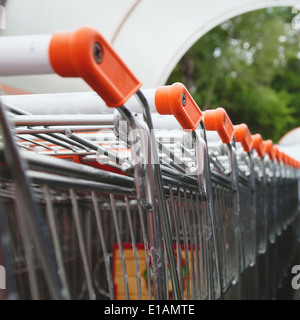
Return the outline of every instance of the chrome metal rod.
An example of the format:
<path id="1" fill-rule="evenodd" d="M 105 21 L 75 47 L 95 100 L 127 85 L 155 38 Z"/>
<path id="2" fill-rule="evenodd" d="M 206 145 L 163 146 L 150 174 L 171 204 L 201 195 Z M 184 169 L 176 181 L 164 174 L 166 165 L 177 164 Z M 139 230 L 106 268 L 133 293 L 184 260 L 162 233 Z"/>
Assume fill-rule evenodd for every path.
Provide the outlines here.
<path id="1" fill-rule="evenodd" d="M 209 281 L 212 285 L 214 289 L 208 294 L 210 299 L 216 299 L 216 292 L 220 291 L 220 296 L 222 299 L 222 281 L 223 283 L 221 268 L 222 264 L 219 247 L 220 241 L 220 236 L 218 233 L 218 225 L 219 220 L 216 214 L 213 201 L 212 180 L 212 173 L 210 167 L 210 162 L 211 158 L 209 156 L 208 149 L 207 147 L 205 151 L 204 162 L 205 160 L 204 166 L 206 169 L 206 176 L 207 204 L 209 223 L 212 233 L 213 240 L 213 244 L 209 244 L 210 249 L 209 250 L 214 252 L 215 263 L 214 265 L 213 260 L 211 256 L 209 263 L 211 266 L 215 265 L 216 270 L 216 283 L 214 283 L 213 271 L 212 270 L 209 277 Z M 202 130 L 204 140 L 207 146 L 207 139 L 205 127 L 203 121 L 201 121 L 200 126 Z M 192 137 L 197 141 L 198 141 L 195 135 Z"/>
<path id="2" fill-rule="evenodd" d="M 79 164 L 52 157 L 48 157 L 43 155 L 40 155 L 23 151 L 21 153 L 22 157 L 26 159 L 31 169 L 39 170 L 58 174 L 63 176 L 68 175 L 72 177 L 79 178 L 86 180 L 98 182 L 107 183 L 117 186 L 132 187 L 134 186 L 132 178 L 114 173 L 84 165 Z"/>
<path id="3" fill-rule="evenodd" d="M 86 284 L 88 292 L 88 295 L 90 300 L 94 300 L 96 299 L 95 292 L 93 287 L 92 274 L 91 268 L 89 264 L 87 252 L 86 247 L 84 240 L 84 236 L 80 219 L 78 202 L 77 201 L 76 195 L 74 189 L 70 188 L 70 195 L 72 206 L 72 213 L 74 218 L 75 224 L 78 240 L 81 258 L 82 259 L 84 274 L 85 274 Z"/>
<path id="4" fill-rule="evenodd" d="M 106 276 L 108 284 L 109 294 L 110 299 L 113 300 L 114 298 L 114 292 L 113 277 L 112 273 L 111 262 L 106 244 L 106 240 L 104 236 L 104 227 L 102 223 L 100 211 L 98 202 L 95 191 L 92 191 L 91 193 L 94 211 L 96 220 L 97 228 L 100 240 L 103 253 L 105 268 L 106 272 Z"/>
<path id="5" fill-rule="evenodd" d="M 42 133 L 46 134 L 53 133 L 65 133 L 65 132 L 67 128 L 73 131 L 74 132 L 91 132 L 99 131 L 102 129 L 113 129 L 113 126 L 107 125 L 109 126 L 73 126 L 61 127 L 49 126 L 46 128 L 34 127 L 34 129 L 26 129 L 22 128 L 22 129 L 17 127 L 14 131 L 16 134 L 21 135 L 26 134 L 30 134 L 30 135 Z"/>
<path id="6" fill-rule="evenodd" d="M 29 171 L 27 175 L 31 178 L 32 182 L 42 184 L 47 184 L 48 186 L 59 187 L 68 188 L 66 189 L 74 188 L 86 190 L 92 191 L 90 190 L 100 191 L 104 193 L 121 194 L 123 195 L 134 196 L 134 189 L 127 188 L 113 185 L 79 179 L 58 175 L 51 174 L 39 172 Z"/>
<path id="7" fill-rule="evenodd" d="M 73 132 L 69 129 L 68 128 L 65 132 L 66 136 L 70 139 L 75 141 L 82 145 L 82 148 L 86 147 L 104 155 L 108 157 L 113 161 L 114 161 L 118 164 L 122 164 L 125 159 L 120 158 L 118 154 L 106 149 L 100 145 L 98 145 L 90 141 L 72 133 Z"/>
<path id="8" fill-rule="evenodd" d="M 4 146 L 4 154 L 6 162 L 9 167 L 15 183 L 16 188 L 16 192 L 19 196 L 18 200 L 22 209 L 22 215 L 19 211 L 19 218 L 28 225 L 37 251 L 45 274 L 48 287 L 51 294 L 54 299 L 64 299 L 63 290 L 61 282 L 57 272 L 57 266 L 55 262 L 54 253 L 48 234 L 46 232 L 45 224 L 42 215 L 34 197 L 34 195 L 30 185 L 30 182 L 26 174 L 26 167 L 24 161 L 20 156 L 12 135 L 8 121 L 0 100 L 0 111 L 1 133 L 2 139 Z"/>
<path id="9" fill-rule="evenodd" d="M 176 269 L 176 263 L 175 256 L 173 248 L 173 242 L 171 238 L 171 231 L 170 222 L 168 216 L 165 193 L 163 186 L 163 182 L 160 165 L 158 161 L 158 155 L 155 136 L 151 133 L 152 142 L 151 140 L 152 145 L 154 164 L 154 171 L 159 209 L 160 214 L 159 217 L 162 226 L 163 234 L 165 240 L 167 256 L 170 269 L 170 273 L 172 285 L 173 295 L 175 300 L 179 300 L 183 298 L 180 289 L 180 285 L 178 275 Z M 137 93 L 137 95 L 141 102 L 143 106 L 143 116 L 151 132 L 155 129 L 152 122 L 150 107 L 147 100 L 140 89 Z"/>
<path id="10" fill-rule="evenodd" d="M 114 115 L 104 115 L 94 114 L 92 115 L 20 115 L 16 116 L 11 119 L 12 124 L 16 126 L 51 126 L 58 125 L 62 126 L 62 125 L 66 126 L 79 125 L 110 125 L 113 123 Z"/>
<path id="11" fill-rule="evenodd" d="M 70 292 L 67 280 L 66 272 L 63 260 L 62 248 L 59 237 L 58 228 L 55 217 L 53 205 L 51 198 L 50 190 L 48 185 L 44 185 L 43 190 L 45 197 L 46 211 L 49 223 L 49 226 L 51 233 L 53 241 L 54 248 L 58 266 L 58 271 L 61 277 L 61 279 L 65 293 L 69 300 L 71 297 Z"/>
<path id="12" fill-rule="evenodd" d="M 19 295 L 16 286 L 16 282 L 14 278 L 13 261 L 12 253 L 10 250 L 10 244 L 8 230 L 5 220 L 6 220 L 5 213 L 3 206 L 0 202 L 0 259 L 2 258 L 1 262 L 5 265 L 6 277 L 7 288 L 0 293 L 0 301 L 2 297 L 1 293 L 3 292 L 5 298 L 11 300 L 15 300 L 19 299 Z"/>

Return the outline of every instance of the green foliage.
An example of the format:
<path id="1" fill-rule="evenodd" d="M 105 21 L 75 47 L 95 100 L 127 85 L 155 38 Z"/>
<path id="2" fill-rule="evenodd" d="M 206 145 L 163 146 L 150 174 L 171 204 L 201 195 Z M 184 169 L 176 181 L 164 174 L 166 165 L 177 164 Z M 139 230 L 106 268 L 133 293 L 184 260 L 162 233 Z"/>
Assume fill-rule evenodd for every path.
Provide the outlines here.
<path id="1" fill-rule="evenodd" d="M 251 12 L 227 21 L 212 30 L 196 42 L 178 63 L 168 80 L 168 84 L 179 81 L 185 84 L 202 110 L 221 106 L 226 109 L 234 124 L 245 122 L 253 133 L 260 132 L 265 140 L 270 138 L 276 142 L 288 130 L 300 125 L 300 80 L 298 80 L 300 69 L 299 35 L 297 30 L 293 29 L 291 22 L 295 15 L 291 12 L 291 8 L 281 7 L 270 9 L 265 9 Z"/>

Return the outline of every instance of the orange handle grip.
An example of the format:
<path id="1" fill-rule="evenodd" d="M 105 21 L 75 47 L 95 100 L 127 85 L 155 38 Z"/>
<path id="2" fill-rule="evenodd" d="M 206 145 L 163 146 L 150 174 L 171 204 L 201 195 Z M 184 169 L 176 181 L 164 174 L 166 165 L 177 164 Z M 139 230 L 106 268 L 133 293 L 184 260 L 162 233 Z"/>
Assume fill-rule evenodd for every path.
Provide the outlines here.
<path id="1" fill-rule="evenodd" d="M 250 152 L 252 149 L 253 144 L 253 140 L 249 129 L 247 125 L 243 123 L 242 124 L 236 125 L 234 125 L 234 133 L 236 140 L 236 141 L 241 143 L 243 147 L 245 152 Z"/>
<path id="2" fill-rule="evenodd" d="M 263 141 L 263 142 L 265 146 L 265 152 L 270 156 L 268 157 L 272 160 L 275 158 L 276 154 L 276 152 L 274 148 L 272 140 L 268 139 L 270 140 Z"/>
<path id="3" fill-rule="evenodd" d="M 286 159 L 286 165 L 291 166 L 292 168 L 293 164 L 293 158 L 287 154 L 285 155 Z"/>
<path id="4" fill-rule="evenodd" d="M 280 152 L 281 158 L 283 163 L 285 163 L 284 157 L 285 159 L 285 153 L 281 151 Z"/>
<path id="5" fill-rule="evenodd" d="M 253 141 L 253 149 L 255 149 L 256 150 L 259 157 L 263 157 L 265 153 L 265 146 L 263 142 L 262 137 L 260 134 L 254 134 L 256 135 L 252 135 Z"/>
<path id="6" fill-rule="evenodd" d="M 123 105 L 142 85 L 139 81 L 129 69 L 107 41 L 95 30 L 90 28 L 84 27 L 74 32 L 70 32 L 54 34 L 51 40 L 49 48 L 49 57 L 52 68 L 58 74 L 63 77 L 80 77 L 86 81 L 94 91 L 100 95 L 106 103 L 108 107 L 118 107 Z"/>
<path id="7" fill-rule="evenodd" d="M 234 133 L 234 127 L 229 117 L 224 109 L 219 107 L 220 108 L 218 108 L 214 110 L 209 110 L 205 111 L 204 116 L 204 123 L 206 130 L 211 131 L 217 131 L 223 143 L 228 143 L 232 140 Z"/>
<path id="8" fill-rule="evenodd" d="M 182 127 L 184 129 L 188 129 L 194 131 L 198 126 L 203 116 L 202 112 L 184 85 L 180 83 L 175 83 L 169 86 L 163 86 L 158 88 L 155 93 L 155 103 L 156 109 L 159 114 L 166 114 L 168 115 L 173 114 Z"/>
<path id="9" fill-rule="evenodd" d="M 277 161 L 279 164 L 282 160 L 282 154 L 279 150 L 278 146 L 276 144 L 273 148 L 275 152 L 275 156 L 277 160 Z"/>
<path id="10" fill-rule="evenodd" d="M 287 154 L 283 152 L 283 163 L 288 166 L 289 164 L 289 156 Z"/>
<path id="11" fill-rule="evenodd" d="M 292 166 L 292 159 L 288 154 L 288 165 L 291 166 Z"/>

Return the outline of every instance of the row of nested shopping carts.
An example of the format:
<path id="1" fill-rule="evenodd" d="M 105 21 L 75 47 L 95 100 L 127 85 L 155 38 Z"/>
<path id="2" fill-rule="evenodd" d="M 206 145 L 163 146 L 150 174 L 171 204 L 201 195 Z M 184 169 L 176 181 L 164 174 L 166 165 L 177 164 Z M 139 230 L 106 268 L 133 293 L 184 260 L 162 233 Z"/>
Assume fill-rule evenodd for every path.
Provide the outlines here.
<path id="1" fill-rule="evenodd" d="M 177 83 L 152 90 L 141 90 L 141 84 L 100 34 L 91 28 L 82 28 L 77 31 L 44 36 L 1 37 L 0 74 L 4 76 L 31 74 L 56 73 L 63 77 L 81 77 L 91 86 L 93 92 L 57 94 L 34 94 L 1 96 L 0 121 L 1 137 L 0 166 L 0 265 L 5 266 L 5 276 L 0 293 L 1 299 L 252 299 L 273 299 L 289 274 L 291 265 L 299 258 L 300 233 L 299 204 L 299 163 L 278 149 L 271 140 L 264 141 L 260 134 L 251 134 L 246 124 L 233 125 L 224 108 L 202 112 L 184 85 Z"/>

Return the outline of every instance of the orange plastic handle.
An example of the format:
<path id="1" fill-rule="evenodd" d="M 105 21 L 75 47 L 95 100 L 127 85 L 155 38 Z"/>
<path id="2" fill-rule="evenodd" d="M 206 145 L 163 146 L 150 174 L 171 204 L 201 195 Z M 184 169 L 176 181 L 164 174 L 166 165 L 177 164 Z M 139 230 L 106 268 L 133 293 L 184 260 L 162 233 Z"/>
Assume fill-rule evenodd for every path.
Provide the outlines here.
<path id="1" fill-rule="evenodd" d="M 291 166 L 292 166 L 292 159 L 288 154 L 288 165 Z"/>
<path id="2" fill-rule="evenodd" d="M 236 125 L 234 125 L 234 133 L 236 140 L 236 141 L 241 143 L 243 147 L 245 152 L 250 152 L 252 149 L 253 144 L 253 140 L 249 129 L 247 125 L 243 123 L 242 124 Z"/>
<path id="3" fill-rule="evenodd" d="M 206 130 L 211 131 L 217 131 L 223 143 L 228 143 L 232 140 L 234 133 L 234 127 L 230 119 L 225 110 L 225 109 L 218 107 L 220 108 L 218 108 L 214 110 L 208 110 L 204 112 L 204 123 Z"/>
<path id="4" fill-rule="evenodd" d="M 288 166 L 292 166 L 292 160 L 293 160 L 291 156 L 287 155 L 287 164 Z"/>
<path id="5" fill-rule="evenodd" d="M 288 165 L 288 155 L 286 153 L 282 152 L 283 159 L 283 163 L 286 165 Z"/>
<path id="6" fill-rule="evenodd" d="M 274 148 L 272 140 L 268 139 L 270 140 L 267 140 L 263 141 L 263 142 L 265 146 L 265 151 L 269 156 L 269 157 L 272 161 L 275 157 L 276 156 L 276 152 Z"/>
<path id="7" fill-rule="evenodd" d="M 199 124 L 202 119 L 203 115 L 200 109 L 184 85 L 180 83 L 175 83 L 168 86 L 163 86 L 156 89 L 155 96 L 155 103 L 156 109 L 159 114 L 164 114 L 168 115 L 173 114 L 182 127 L 184 129 L 188 129 L 193 131 L 197 128 Z"/>
<path id="8" fill-rule="evenodd" d="M 275 146 L 273 148 L 275 152 L 275 156 L 276 158 L 278 163 L 280 163 L 282 160 L 282 154 L 279 149 L 277 145 L 273 145 Z"/>
<path id="9" fill-rule="evenodd" d="M 295 168 L 296 170 L 297 166 L 297 162 L 293 157 L 292 159 L 292 164 L 293 168 Z"/>
<path id="10" fill-rule="evenodd" d="M 285 153 L 281 151 L 280 151 L 282 162 L 285 163 Z"/>
<path id="11" fill-rule="evenodd" d="M 123 105 L 142 85 L 121 59 L 108 42 L 95 30 L 85 27 L 74 32 L 58 33 L 53 35 L 49 48 L 49 57 L 52 68 L 58 74 L 63 77 L 80 77 L 86 81 L 94 91 L 100 95 L 106 103 L 108 107 L 118 107 Z"/>
<path id="12" fill-rule="evenodd" d="M 253 149 L 255 149 L 256 150 L 259 157 L 263 157 L 265 153 L 265 146 L 263 142 L 262 137 L 260 134 L 254 134 L 256 135 L 252 135 L 253 141 Z"/>

